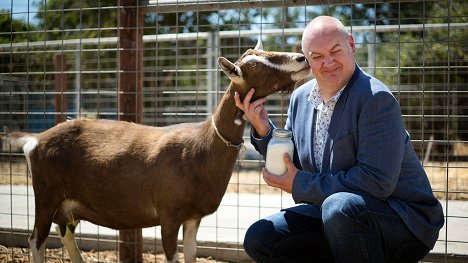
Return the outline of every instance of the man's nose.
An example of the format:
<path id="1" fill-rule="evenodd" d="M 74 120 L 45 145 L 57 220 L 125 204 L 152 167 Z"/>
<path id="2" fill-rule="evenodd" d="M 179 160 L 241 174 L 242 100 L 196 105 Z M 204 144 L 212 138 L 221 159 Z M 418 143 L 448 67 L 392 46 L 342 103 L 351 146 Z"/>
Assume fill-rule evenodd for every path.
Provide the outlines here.
<path id="1" fill-rule="evenodd" d="M 324 65 L 326 66 L 333 65 L 335 60 L 334 59 L 332 56 L 325 56 L 324 61 Z"/>

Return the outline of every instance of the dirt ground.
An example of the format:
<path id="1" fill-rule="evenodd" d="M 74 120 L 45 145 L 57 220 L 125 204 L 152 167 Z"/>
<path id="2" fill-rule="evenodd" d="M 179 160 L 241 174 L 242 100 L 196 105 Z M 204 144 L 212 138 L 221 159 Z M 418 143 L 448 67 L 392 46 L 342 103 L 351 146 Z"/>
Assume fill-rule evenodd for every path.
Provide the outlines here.
<path id="1" fill-rule="evenodd" d="M 8 248 L 0 245 L 0 262 L 5 263 L 21 263 L 32 262 L 32 255 L 30 254 L 29 249 L 23 248 Z M 118 254 L 116 251 L 82 251 L 81 253 L 85 262 L 117 262 Z M 46 249 L 46 263 L 59 263 L 70 262 L 67 252 L 62 249 Z M 142 263 L 159 262 L 165 262 L 165 258 L 163 254 L 158 254 L 144 253 Z M 222 263 L 224 261 L 218 261 L 211 258 L 197 258 L 196 263 L 211 263 L 218 262 Z M 179 259 L 183 260 L 183 254 L 179 252 Z"/>

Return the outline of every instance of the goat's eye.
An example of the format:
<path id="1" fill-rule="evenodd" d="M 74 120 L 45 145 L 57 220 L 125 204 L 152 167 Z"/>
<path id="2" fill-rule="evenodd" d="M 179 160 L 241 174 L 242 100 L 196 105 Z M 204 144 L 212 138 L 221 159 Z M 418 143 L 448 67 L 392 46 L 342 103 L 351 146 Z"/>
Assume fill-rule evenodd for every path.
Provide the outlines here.
<path id="1" fill-rule="evenodd" d="M 250 64 L 249 65 L 252 67 L 256 67 L 257 63 L 252 61 L 248 63 Z"/>

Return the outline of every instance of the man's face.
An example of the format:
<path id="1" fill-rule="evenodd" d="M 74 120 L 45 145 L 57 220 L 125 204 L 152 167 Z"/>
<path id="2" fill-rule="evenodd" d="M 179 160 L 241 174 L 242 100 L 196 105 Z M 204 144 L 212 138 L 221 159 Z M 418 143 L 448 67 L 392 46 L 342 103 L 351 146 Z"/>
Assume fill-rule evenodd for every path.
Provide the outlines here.
<path id="1" fill-rule="evenodd" d="M 320 88 L 329 90 L 330 91 L 336 91 L 343 87 L 350 79 L 354 72 L 355 66 L 355 50 L 354 41 L 352 35 L 346 35 L 340 32 L 334 30 L 315 33 L 306 36 L 303 47 L 303 51 L 310 64 L 312 72 L 316 78 Z"/>

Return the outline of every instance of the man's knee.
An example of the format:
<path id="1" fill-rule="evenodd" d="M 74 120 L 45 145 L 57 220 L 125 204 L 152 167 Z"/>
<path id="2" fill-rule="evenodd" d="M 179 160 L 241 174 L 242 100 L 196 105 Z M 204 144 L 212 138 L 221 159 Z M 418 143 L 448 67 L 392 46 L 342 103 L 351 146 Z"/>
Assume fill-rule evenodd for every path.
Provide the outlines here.
<path id="1" fill-rule="evenodd" d="M 243 244 L 245 251 L 249 254 L 250 251 L 255 250 L 254 248 L 256 245 L 255 243 L 257 242 L 258 234 L 256 229 L 257 227 L 256 226 L 258 222 L 256 222 L 248 228 L 244 237 L 244 241 Z"/>
<path id="2" fill-rule="evenodd" d="M 259 253 L 266 253 L 264 247 L 266 243 L 264 241 L 270 234 L 270 229 L 273 227 L 270 221 L 262 219 L 256 222 L 249 227 L 245 235 L 243 245 L 245 250 L 251 257 L 255 258 L 255 255 Z"/>
<path id="3" fill-rule="evenodd" d="M 355 219 L 362 215 L 362 214 L 366 212 L 364 199 L 359 195 L 351 193 L 344 192 L 340 192 L 331 195 L 325 199 L 322 205 L 322 218 L 325 225 L 328 223 L 336 224 L 345 223 L 346 219 Z"/>

